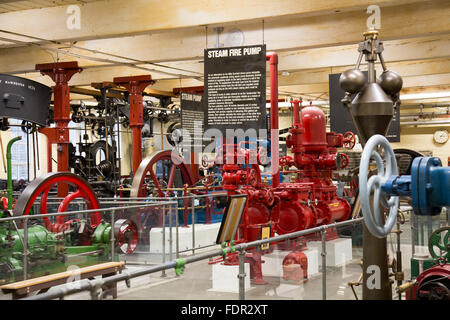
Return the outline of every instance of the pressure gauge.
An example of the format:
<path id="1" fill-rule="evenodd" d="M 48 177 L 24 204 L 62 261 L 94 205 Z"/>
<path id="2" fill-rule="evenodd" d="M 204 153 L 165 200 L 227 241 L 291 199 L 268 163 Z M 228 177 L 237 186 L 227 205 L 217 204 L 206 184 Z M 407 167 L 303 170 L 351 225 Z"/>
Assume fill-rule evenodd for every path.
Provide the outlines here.
<path id="1" fill-rule="evenodd" d="M 441 144 L 442 144 L 446 143 L 449 139 L 449 133 L 448 131 L 444 129 L 445 130 L 438 130 L 435 132 L 433 137 L 435 142 Z"/>

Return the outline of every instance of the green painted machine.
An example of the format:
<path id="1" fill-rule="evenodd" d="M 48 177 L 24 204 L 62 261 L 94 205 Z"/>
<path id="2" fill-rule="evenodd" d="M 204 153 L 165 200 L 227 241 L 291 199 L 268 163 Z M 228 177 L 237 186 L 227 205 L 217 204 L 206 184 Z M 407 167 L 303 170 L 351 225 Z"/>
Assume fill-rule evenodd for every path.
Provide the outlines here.
<path id="1" fill-rule="evenodd" d="M 93 232 L 90 241 L 90 245 L 82 245 L 88 232 L 83 231 L 83 228 L 88 230 L 87 223 L 85 220 L 71 222 L 69 228 L 60 233 L 53 233 L 49 231 L 42 225 L 33 225 L 28 228 L 27 244 L 28 252 L 25 259 L 24 254 L 24 229 L 15 229 L 14 222 L 9 221 L 0 223 L 0 283 L 7 283 L 24 280 L 24 262 L 27 263 L 27 278 L 32 278 L 65 271 L 71 266 L 83 267 L 107 261 L 111 261 L 111 235 L 112 229 L 109 223 L 104 222 L 98 225 Z"/>
<path id="2" fill-rule="evenodd" d="M 22 137 L 15 137 L 8 143 L 7 152 L 8 182 L 8 210 L 0 211 L 0 219 L 34 214 L 35 204 L 36 199 L 40 199 L 37 207 L 40 214 L 50 213 L 47 207 L 47 196 L 62 186 L 66 188 L 68 195 L 60 202 L 57 212 L 61 213 L 66 211 L 71 201 L 81 198 L 85 201 L 90 212 L 90 219 L 75 219 L 67 220 L 68 215 L 55 215 L 56 222 L 50 221 L 50 217 L 28 217 L 25 225 L 24 219 L 13 220 L 9 218 L 0 222 L 0 284 L 4 284 L 46 275 L 67 271 L 69 267 L 84 267 L 110 261 L 118 261 L 118 253 L 130 254 L 135 250 L 138 241 L 137 228 L 133 222 L 127 219 L 117 219 L 112 227 L 101 214 L 94 210 L 100 208 L 95 193 L 87 181 L 70 172 L 54 172 L 38 177 L 29 183 L 13 205 L 13 193 L 11 169 L 11 148 L 13 143 Z"/>
<path id="3" fill-rule="evenodd" d="M 450 226 L 444 226 L 446 227 L 441 227 L 433 231 L 428 241 L 428 248 L 431 258 L 418 259 L 413 257 L 411 260 L 411 277 L 414 278 L 418 277 L 420 273 L 433 267 L 439 264 L 439 261 L 446 261 L 443 263 L 449 263 L 450 259 Z"/>

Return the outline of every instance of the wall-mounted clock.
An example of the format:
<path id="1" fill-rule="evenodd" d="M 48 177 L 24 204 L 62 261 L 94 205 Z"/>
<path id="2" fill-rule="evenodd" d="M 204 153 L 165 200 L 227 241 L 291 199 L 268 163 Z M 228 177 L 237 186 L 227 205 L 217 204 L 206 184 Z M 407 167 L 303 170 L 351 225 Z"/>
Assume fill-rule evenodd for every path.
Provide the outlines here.
<path id="1" fill-rule="evenodd" d="M 225 47 L 233 47 L 242 46 L 244 43 L 244 35 L 242 31 L 238 29 L 233 29 L 229 31 L 228 30 L 224 43 Z"/>
<path id="2" fill-rule="evenodd" d="M 445 144 L 449 139 L 449 133 L 447 130 L 443 129 L 444 130 L 438 130 L 434 132 L 433 138 L 435 142 L 441 144 Z"/>

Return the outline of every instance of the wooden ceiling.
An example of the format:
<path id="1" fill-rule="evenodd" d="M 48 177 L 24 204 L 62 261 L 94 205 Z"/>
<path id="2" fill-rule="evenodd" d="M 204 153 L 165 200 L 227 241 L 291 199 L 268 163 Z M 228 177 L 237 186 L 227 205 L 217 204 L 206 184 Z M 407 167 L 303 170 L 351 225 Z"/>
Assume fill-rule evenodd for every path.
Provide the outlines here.
<path id="1" fill-rule="evenodd" d="M 203 84 L 203 50 L 219 43 L 224 45 L 235 44 L 249 45 L 265 43 L 268 50 L 279 53 L 279 75 L 280 93 L 285 96 L 300 96 L 307 100 L 328 100 L 328 74 L 341 72 L 354 66 L 357 58 L 357 43 L 361 41 L 369 14 L 365 11 L 368 5 L 375 4 L 381 7 L 381 21 L 380 38 L 384 40 L 384 57 L 389 69 L 397 72 L 405 79 L 402 94 L 450 91 L 450 1 L 398 0 L 376 0 L 372 1 L 352 0 L 331 1 L 327 0 L 304 1 L 292 0 L 269 1 L 251 0 L 206 1 L 202 0 L 182 1 L 172 0 L 48 1 L 0 1 L 0 72 L 26 77 L 48 85 L 52 84 L 50 79 L 34 71 L 35 63 L 77 60 L 84 70 L 72 78 L 70 85 L 89 88 L 91 82 L 111 81 L 116 76 L 151 74 L 157 81 L 151 89 L 169 91 L 177 87 L 198 86 Z M 77 4 L 80 8 L 81 29 L 69 30 L 66 25 L 68 17 L 67 8 L 69 4 Z M 450 97 L 428 98 L 424 102 L 450 102 Z M 224 27 L 218 36 L 215 27 Z M 412 104 L 420 101 L 412 99 L 404 102 Z M 7 10 L 7 6 L 17 8 Z"/>

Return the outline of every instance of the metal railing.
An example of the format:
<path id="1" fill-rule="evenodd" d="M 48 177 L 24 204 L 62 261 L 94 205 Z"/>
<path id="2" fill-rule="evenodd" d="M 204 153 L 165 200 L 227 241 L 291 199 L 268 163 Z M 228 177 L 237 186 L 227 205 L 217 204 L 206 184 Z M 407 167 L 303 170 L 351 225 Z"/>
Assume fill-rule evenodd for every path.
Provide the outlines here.
<path id="1" fill-rule="evenodd" d="M 246 250 L 252 248 L 258 247 L 265 244 L 277 242 L 295 238 L 315 233 L 320 233 L 322 245 L 321 253 L 322 259 L 322 299 L 325 300 L 327 295 L 326 288 L 326 234 L 327 230 L 340 227 L 358 224 L 362 222 L 364 218 L 359 218 L 317 227 L 292 233 L 277 236 L 265 239 L 239 244 L 233 247 L 228 247 L 194 255 L 185 258 L 170 261 L 144 269 L 132 271 L 124 271 L 120 274 L 104 278 L 91 280 L 85 279 L 81 280 L 65 285 L 53 288 L 51 292 L 44 293 L 22 299 L 23 300 L 44 300 L 62 298 L 68 295 L 90 290 L 91 299 L 99 299 L 100 295 L 100 288 L 105 285 L 109 285 L 121 281 L 126 281 L 128 287 L 130 279 L 174 268 L 215 257 L 223 256 L 226 253 L 232 253 L 235 249 L 239 255 L 239 273 L 238 277 L 239 285 L 239 300 L 245 300 L 245 278 L 246 276 L 244 267 Z"/>
<path id="2" fill-rule="evenodd" d="M 186 196 L 162 197 L 146 197 L 124 198 L 100 198 L 99 201 L 100 205 L 141 205 L 144 203 L 156 205 L 169 201 L 171 201 L 175 204 L 180 200 L 190 200 L 191 205 L 187 207 L 191 216 L 191 222 L 189 225 L 192 229 L 192 247 L 183 250 L 179 250 L 180 241 L 179 240 L 179 221 L 178 214 L 175 214 L 175 226 L 173 224 L 173 211 L 183 210 L 184 208 L 171 209 L 170 211 L 163 211 L 162 235 L 162 251 L 161 253 L 164 264 L 167 255 L 166 248 L 166 217 L 168 214 L 169 242 L 169 259 L 172 260 L 173 235 L 172 230 L 175 227 L 175 254 L 176 258 L 179 258 L 180 254 L 192 251 L 194 255 L 196 250 L 200 250 L 215 246 L 214 243 L 208 245 L 200 246 L 196 246 L 196 224 L 197 226 L 195 209 L 200 208 L 200 206 L 194 205 L 195 201 L 204 198 L 210 198 L 210 202 L 211 214 L 213 214 L 214 198 L 219 197 L 227 196 L 227 193 L 222 192 L 214 193 L 199 195 L 194 194 Z M 142 263 L 137 261 L 127 260 L 125 255 L 124 260 L 127 264 L 142 265 L 154 264 L 154 262 L 149 262 L 146 260 Z M 52 204 L 59 205 L 59 202 L 64 198 L 50 197 L 47 200 L 47 204 Z M 85 202 L 82 200 L 78 201 L 76 200 L 70 203 L 73 204 L 77 204 L 80 206 L 85 206 Z M 115 210 L 122 209 L 127 209 L 127 207 L 114 207 Z M 39 206 L 39 198 L 35 201 L 35 205 Z"/>
<path id="3" fill-rule="evenodd" d="M 5 223 L 12 222 L 13 226 L 17 233 L 17 235 L 22 244 L 23 250 L 22 249 L 23 261 L 23 279 L 27 281 L 28 275 L 28 256 L 29 252 L 28 247 L 28 227 L 30 219 L 40 219 L 45 217 L 50 218 L 50 217 L 76 215 L 84 215 L 86 218 L 90 213 L 106 212 L 110 213 L 111 225 L 113 227 L 115 220 L 115 212 L 120 211 L 134 209 L 138 209 L 158 207 L 164 207 L 169 206 L 169 212 L 171 212 L 173 206 L 178 204 L 176 201 L 165 201 L 163 202 L 142 203 L 139 205 L 131 205 L 120 207 L 104 208 L 85 210 L 72 211 L 40 214 L 15 216 L 3 218 L 0 218 L 0 224 Z M 114 261 L 115 243 L 115 239 L 114 232 L 111 232 L 110 240 L 111 246 L 111 260 Z M 22 221 L 23 239 L 21 235 L 16 221 Z"/>

